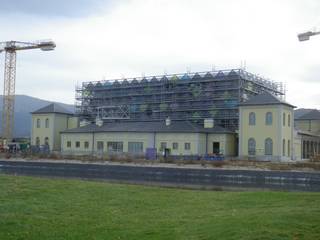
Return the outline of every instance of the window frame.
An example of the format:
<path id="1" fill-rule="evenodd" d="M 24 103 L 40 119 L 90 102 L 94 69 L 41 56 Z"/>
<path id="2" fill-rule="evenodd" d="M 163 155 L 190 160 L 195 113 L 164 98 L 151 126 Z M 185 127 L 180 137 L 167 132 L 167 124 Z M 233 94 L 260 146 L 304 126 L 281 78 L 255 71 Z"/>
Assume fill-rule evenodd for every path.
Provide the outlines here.
<path id="1" fill-rule="evenodd" d="M 283 124 L 284 128 L 286 124 L 286 115 L 287 114 L 283 113 Z"/>
<path id="2" fill-rule="evenodd" d="M 71 141 L 67 141 L 67 145 L 66 143 L 67 148 L 71 148 L 72 144 L 72 142 Z"/>
<path id="3" fill-rule="evenodd" d="M 120 153 L 118 152 L 122 153 L 123 151 L 123 145 L 124 145 L 122 141 L 108 141 L 107 144 L 107 152 L 116 153 Z"/>
<path id="4" fill-rule="evenodd" d="M 75 144 L 75 148 L 80 148 L 81 144 L 80 145 L 80 141 L 76 141 Z"/>
<path id="5" fill-rule="evenodd" d="M 84 149 L 89 149 L 89 141 L 84 141 Z"/>
<path id="6" fill-rule="evenodd" d="M 265 155 L 268 156 L 272 156 L 273 154 L 273 140 L 269 137 L 270 138 L 266 138 L 265 141 Z"/>
<path id="7" fill-rule="evenodd" d="M 251 137 L 251 138 L 248 139 L 248 154 L 249 156 L 253 156 L 256 155 L 256 143 L 255 139 Z"/>
<path id="8" fill-rule="evenodd" d="M 173 142 L 172 145 L 172 149 L 174 150 L 178 150 L 179 148 L 179 143 L 177 142 Z"/>
<path id="9" fill-rule="evenodd" d="M 97 151 L 102 151 L 103 153 L 104 149 L 104 141 L 97 141 Z"/>
<path id="10" fill-rule="evenodd" d="M 167 142 L 160 142 L 160 151 L 164 151 L 167 147 Z"/>
<path id="11" fill-rule="evenodd" d="M 128 153 L 135 154 L 139 154 L 143 153 L 143 142 L 137 142 L 129 141 L 128 144 Z"/>
<path id="12" fill-rule="evenodd" d="M 45 121 L 45 128 L 49 128 L 49 118 L 46 118 Z"/>
<path id="13" fill-rule="evenodd" d="M 41 128 L 41 122 L 40 118 L 37 118 L 36 121 L 36 128 Z"/>
<path id="14" fill-rule="evenodd" d="M 255 126 L 256 124 L 256 116 L 255 112 L 250 112 L 249 115 L 249 126 Z"/>
<path id="15" fill-rule="evenodd" d="M 270 126 L 273 124 L 273 116 L 272 112 L 267 112 L 265 116 L 265 125 Z"/>
<path id="16" fill-rule="evenodd" d="M 191 143 L 189 142 L 185 142 L 184 145 L 184 149 L 187 150 L 191 150 Z M 187 148 L 187 146 L 188 146 L 188 147 Z"/>

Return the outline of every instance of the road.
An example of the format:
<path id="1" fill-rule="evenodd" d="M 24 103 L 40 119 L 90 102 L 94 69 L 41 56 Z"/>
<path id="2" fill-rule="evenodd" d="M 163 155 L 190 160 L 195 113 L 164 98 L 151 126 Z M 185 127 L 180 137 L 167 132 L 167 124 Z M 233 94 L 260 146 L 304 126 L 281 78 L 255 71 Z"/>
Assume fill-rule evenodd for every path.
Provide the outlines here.
<path id="1" fill-rule="evenodd" d="M 22 175 L 71 178 L 92 179 L 97 179 L 121 182 L 150 184 L 154 184 L 168 186 L 180 186 L 200 188 L 214 188 L 218 187 L 235 188 L 251 188 L 281 190 L 298 191 L 320 191 L 320 172 L 304 172 L 282 171 L 243 170 L 207 169 L 176 168 L 147 166 L 112 165 L 102 164 L 61 163 L 43 162 L 5 161 L 0 161 L 0 173 Z"/>

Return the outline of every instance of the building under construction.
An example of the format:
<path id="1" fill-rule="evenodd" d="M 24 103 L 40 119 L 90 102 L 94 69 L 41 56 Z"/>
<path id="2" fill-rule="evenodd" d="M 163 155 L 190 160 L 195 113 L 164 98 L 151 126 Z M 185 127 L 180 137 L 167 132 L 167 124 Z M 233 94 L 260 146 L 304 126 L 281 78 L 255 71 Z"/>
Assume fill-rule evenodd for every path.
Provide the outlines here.
<path id="1" fill-rule="evenodd" d="M 195 122 L 199 122 L 207 118 L 213 118 L 215 124 L 234 131 L 238 129 L 239 117 L 239 111 L 238 104 L 245 101 L 251 96 L 264 92 L 269 92 L 280 97 L 284 97 L 285 93 L 283 84 L 274 82 L 250 73 L 242 69 L 176 74 L 125 79 L 109 80 L 85 82 L 76 89 L 76 111 L 82 121 L 86 121 L 93 122 L 97 120 L 105 122 L 108 121 L 155 121 L 162 120 L 168 117 L 172 120 L 187 120 Z"/>

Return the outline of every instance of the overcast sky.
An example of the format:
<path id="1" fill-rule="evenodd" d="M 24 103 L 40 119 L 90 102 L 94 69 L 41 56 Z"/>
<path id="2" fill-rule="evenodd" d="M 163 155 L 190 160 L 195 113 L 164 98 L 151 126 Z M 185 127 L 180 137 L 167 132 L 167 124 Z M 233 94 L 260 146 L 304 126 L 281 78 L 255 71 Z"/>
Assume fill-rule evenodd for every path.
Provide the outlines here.
<path id="1" fill-rule="evenodd" d="M 301 31 L 320 29 L 320 0 L 164 0 L 121 0 L 113 1 L 91 0 L 58 0 L 52 1 L 30 0 L 0 0 L 0 41 L 14 40 L 31 41 L 51 38 L 57 43 L 56 51 L 44 52 L 33 50 L 19 52 L 17 59 L 17 73 L 16 92 L 48 100 L 74 104 L 75 86 L 84 81 L 94 81 L 103 79 L 142 76 L 140 74 L 151 75 L 184 72 L 188 69 L 192 71 L 205 71 L 213 69 L 239 68 L 242 61 L 246 61 L 247 71 L 278 81 L 286 82 L 287 88 L 287 101 L 299 107 L 320 108 L 320 35 L 312 37 L 310 41 L 298 42 L 296 35 Z M 4 62 L 4 54 L 0 54 L 0 76 L 3 76 Z M 0 89 L 4 88 L 1 82 Z"/>

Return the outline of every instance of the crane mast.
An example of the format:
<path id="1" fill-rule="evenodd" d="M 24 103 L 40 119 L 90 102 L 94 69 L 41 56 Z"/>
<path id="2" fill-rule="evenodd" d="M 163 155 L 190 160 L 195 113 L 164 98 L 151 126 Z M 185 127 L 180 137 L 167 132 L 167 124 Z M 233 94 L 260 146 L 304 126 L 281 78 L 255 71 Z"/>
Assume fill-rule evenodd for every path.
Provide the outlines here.
<path id="1" fill-rule="evenodd" d="M 5 53 L 5 60 L 4 81 L 3 98 L 2 121 L 2 136 L 7 142 L 12 140 L 14 124 L 14 116 L 15 94 L 16 68 L 16 51 L 21 50 L 35 49 L 38 48 L 44 51 L 48 51 L 53 50 L 56 46 L 54 42 L 49 40 L 44 41 L 34 42 L 27 42 L 9 41 L 0 43 L 0 53 L 4 51 Z"/>

